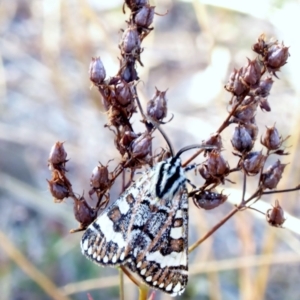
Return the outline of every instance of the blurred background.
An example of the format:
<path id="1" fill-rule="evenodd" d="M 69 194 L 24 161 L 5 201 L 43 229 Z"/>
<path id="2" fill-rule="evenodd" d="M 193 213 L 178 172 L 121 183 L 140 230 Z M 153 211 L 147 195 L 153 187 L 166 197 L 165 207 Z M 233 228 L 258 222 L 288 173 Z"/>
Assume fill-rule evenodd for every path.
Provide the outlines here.
<path id="1" fill-rule="evenodd" d="M 0 4 L 0 232 L 0 295 L 1 300 L 46 299 L 87 299 L 87 292 L 95 299 L 119 299 L 118 269 L 97 267 L 81 255 L 79 243 L 82 233 L 69 234 L 69 230 L 78 226 L 74 218 L 71 199 L 56 205 L 48 190 L 46 179 L 50 177 L 47 161 L 51 146 L 57 141 L 65 141 L 65 148 L 68 153 L 68 175 L 77 194 L 89 190 L 89 180 L 92 170 L 101 161 L 104 165 L 110 158 L 118 162 L 119 156 L 114 146 L 113 133 L 104 127 L 106 118 L 99 93 L 89 82 L 88 69 L 91 57 L 101 56 L 108 76 L 115 75 L 119 67 L 119 52 L 118 43 L 129 16 L 122 14 L 122 0 L 101 1 L 87 0 L 68 1 L 50 0 L 3 0 Z M 298 32 L 300 27 L 300 6 L 297 0 L 242 1 L 226 0 L 196 1 L 162 0 L 150 2 L 162 16 L 155 15 L 154 29 L 143 43 L 144 51 L 141 56 L 144 67 L 138 66 L 140 81 L 138 87 L 143 106 L 152 96 L 156 88 L 167 91 L 169 115 L 174 114 L 174 120 L 164 127 L 176 149 L 205 139 L 218 128 L 226 116 L 230 94 L 223 89 L 233 68 L 241 68 L 246 62 L 246 57 L 255 58 L 251 48 L 261 33 L 284 42 L 290 49 L 290 58 L 275 82 L 269 99 L 272 110 L 269 114 L 258 111 L 257 121 L 262 135 L 266 125 L 271 126 L 275 123 L 282 136 L 292 135 L 288 142 L 290 155 L 281 159 L 288 164 L 278 188 L 295 187 L 299 182 L 299 135 L 300 121 L 299 92 L 300 41 Z M 248 299 L 300 299 L 300 243 L 298 235 L 288 230 L 273 228 L 257 213 L 246 211 L 238 214 L 224 225 L 209 239 L 190 255 L 190 280 L 186 291 L 179 299 Z M 237 184 L 225 183 L 223 193 L 228 194 L 231 201 L 212 211 L 200 211 L 191 202 L 190 213 L 190 243 L 195 242 L 225 215 L 241 197 L 241 179 L 238 174 L 229 176 Z M 300 216 L 299 192 L 264 197 L 268 204 L 278 199 L 285 210 L 296 218 Z M 231 166 L 238 161 L 231 153 L 230 143 L 231 129 L 223 134 L 224 155 Z M 125 299 L 138 299 L 137 288 L 125 278 Z M 111 192 L 111 199 L 116 199 L 121 190 L 116 184 Z M 258 184 L 254 179 L 247 183 L 247 193 Z M 171 299 L 167 295 L 157 292 L 154 299 Z M 165 144 L 159 134 L 153 143 L 157 146 Z M 140 127 L 138 115 L 134 121 L 134 128 Z M 259 151 L 262 147 L 257 141 L 255 149 Z"/>

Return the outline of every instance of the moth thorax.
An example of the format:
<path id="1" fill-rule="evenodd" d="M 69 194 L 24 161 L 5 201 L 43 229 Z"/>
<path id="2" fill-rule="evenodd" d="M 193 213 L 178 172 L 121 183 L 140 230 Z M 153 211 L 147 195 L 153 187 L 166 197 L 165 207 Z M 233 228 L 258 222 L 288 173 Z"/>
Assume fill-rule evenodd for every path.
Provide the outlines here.
<path id="1" fill-rule="evenodd" d="M 156 184 L 155 188 L 156 196 L 162 199 L 166 199 L 173 198 L 176 193 L 177 193 L 182 186 L 183 188 L 186 181 L 186 178 L 184 170 L 181 165 L 181 161 L 180 157 L 175 156 L 175 157 L 170 158 L 165 161 L 160 163 L 157 167 L 156 172 L 157 172 L 156 177 Z"/>

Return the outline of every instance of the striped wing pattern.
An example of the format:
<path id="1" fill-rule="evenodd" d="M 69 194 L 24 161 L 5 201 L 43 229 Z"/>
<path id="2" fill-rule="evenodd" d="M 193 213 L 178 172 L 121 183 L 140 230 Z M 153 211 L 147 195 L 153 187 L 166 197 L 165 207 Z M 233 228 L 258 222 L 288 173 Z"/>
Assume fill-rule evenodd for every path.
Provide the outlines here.
<path id="1" fill-rule="evenodd" d="M 185 184 L 186 179 L 179 158 L 173 158 L 158 164 L 142 175 L 140 179 L 132 185 L 88 227 L 83 236 L 81 243 L 82 253 L 94 262 L 103 266 L 113 266 L 126 265 L 134 272 L 147 284 L 152 287 L 175 296 L 184 292 L 188 279 L 188 199 Z"/>

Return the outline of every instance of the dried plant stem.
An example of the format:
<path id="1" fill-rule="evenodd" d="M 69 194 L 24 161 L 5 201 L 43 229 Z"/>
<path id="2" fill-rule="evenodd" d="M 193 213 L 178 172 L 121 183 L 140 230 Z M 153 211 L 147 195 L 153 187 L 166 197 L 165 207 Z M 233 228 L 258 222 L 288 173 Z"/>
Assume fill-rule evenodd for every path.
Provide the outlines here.
<path id="1" fill-rule="evenodd" d="M 147 300 L 148 290 L 149 292 L 149 287 L 147 285 L 141 284 L 139 287 L 139 300 Z"/>
<path id="2" fill-rule="evenodd" d="M 0 229 L 0 239 L 1 241 L 0 246 L 9 257 L 35 282 L 42 288 L 49 297 L 55 300 L 70 300 L 70 298 L 64 295 L 46 275 L 41 272 L 21 253 L 11 242 L 4 233 Z"/>
<path id="3" fill-rule="evenodd" d="M 121 269 L 119 269 L 119 279 L 120 295 L 120 300 L 124 300 L 124 277 L 123 270 Z"/>
<path id="4" fill-rule="evenodd" d="M 125 266 L 120 266 L 120 268 L 133 283 L 139 287 L 141 286 L 139 285 L 141 285 L 139 281 L 137 281 L 137 279 L 129 272 Z"/>
<path id="5" fill-rule="evenodd" d="M 199 245 L 209 237 L 218 229 L 234 215 L 239 211 L 239 207 L 238 207 L 236 208 L 235 208 L 226 216 L 210 230 L 200 239 L 194 243 L 194 244 L 189 247 L 189 253 L 190 253 L 196 249 Z"/>
<path id="6" fill-rule="evenodd" d="M 267 191 L 262 192 L 262 195 L 271 194 L 282 193 L 289 192 L 293 192 L 299 190 L 300 190 L 300 185 L 296 186 L 298 187 L 286 189 L 281 190 Z"/>

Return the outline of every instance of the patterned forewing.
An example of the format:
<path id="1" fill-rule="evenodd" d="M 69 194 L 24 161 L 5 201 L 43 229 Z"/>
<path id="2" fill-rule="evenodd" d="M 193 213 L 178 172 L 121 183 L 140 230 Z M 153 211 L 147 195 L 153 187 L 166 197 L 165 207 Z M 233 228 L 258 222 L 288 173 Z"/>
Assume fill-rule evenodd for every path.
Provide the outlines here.
<path id="1" fill-rule="evenodd" d="M 132 254 L 132 259 L 128 261 L 128 266 L 141 277 L 143 281 L 152 287 L 174 295 L 181 294 L 184 290 L 187 284 L 188 278 L 188 247 L 187 243 L 188 225 L 188 200 L 186 191 L 183 185 L 172 199 L 163 200 L 159 199 L 154 200 L 151 198 L 143 200 L 141 204 L 145 204 L 149 209 L 148 213 L 149 217 L 145 218 L 142 224 L 138 225 L 136 221 L 129 238 L 133 249 Z"/>
<path id="2" fill-rule="evenodd" d="M 150 183 L 147 173 L 132 185 L 110 206 L 89 226 L 83 235 L 81 242 L 82 253 L 94 262 L 104 266 L 117 266 L 123 263 L 131 257 L 132 248 L 127 235 L 131 232 L 131 227 L 134 226 L 134 218 L 143 218 L 143 207 L 138 204 L 141 202 L 141 195 Z M 137 216 L 135 216 L 135 212 L 139 212 Z"/>
<path id="3" fill-rule="evenodd" d="M 154 288 L 161 290 L 174 296 L 182 293 L 187 285 L 188 274 L 188 199 L 185 184 L 185 178 L 180 159 L 173 158 L 158 164 L 143 175 L 138 181 L 133 184 L 110 206 L 88 227 L 82 238 L 81 245 L 82 253 L 97 264 L 108 266 L 126 265 L 140 277 L 145 283 Z M 156 197 L 157 193 L 161 194 L 162 198 Z"/>

